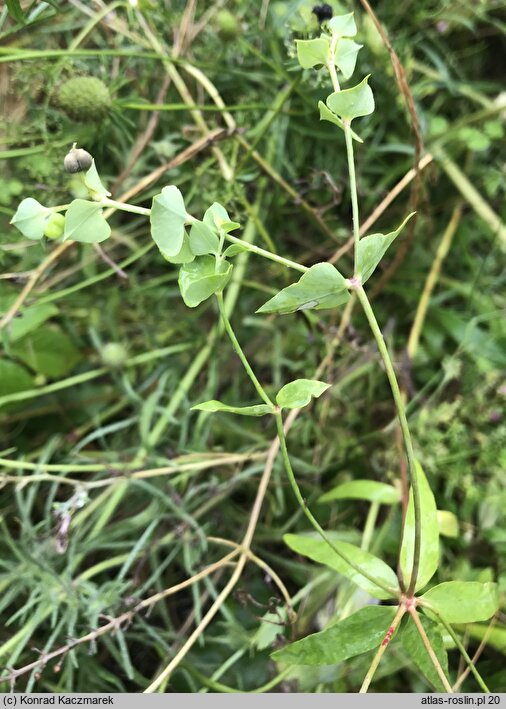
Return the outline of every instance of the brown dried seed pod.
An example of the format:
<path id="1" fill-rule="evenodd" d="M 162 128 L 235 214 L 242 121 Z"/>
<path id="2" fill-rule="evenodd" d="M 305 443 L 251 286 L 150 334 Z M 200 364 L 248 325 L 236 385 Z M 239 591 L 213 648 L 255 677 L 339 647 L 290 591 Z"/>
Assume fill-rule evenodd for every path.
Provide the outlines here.
<path id="1" fill-rule="evenodd" d="M 90 153 L 83 149 L 72 148 L 64 159 L 64 168 L 66 172 L 72 174 L 88 170 L 92 166 L 93 159 Z"/>

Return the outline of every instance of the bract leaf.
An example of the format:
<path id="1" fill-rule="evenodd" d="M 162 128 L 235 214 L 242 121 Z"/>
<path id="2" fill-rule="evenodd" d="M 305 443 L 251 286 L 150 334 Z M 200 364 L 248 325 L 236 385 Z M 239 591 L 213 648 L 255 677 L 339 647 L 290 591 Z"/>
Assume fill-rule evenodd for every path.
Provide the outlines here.
<path id="1" fill-rule="evenodd" d="M 351 122 L 355 118 L 371 114 L 374 110 L 375 106 L 373 94 L 368 82 L 369 76 L 367 76 L 357 85 L 349 89 L 344 89 L 338 92 L 334 92 L 328 96 L 326 101 L 328 108 L 339 116 L 342 120 Z"/>
<path id="2" fill-rule="evenodd" d="M 218 230 L 227 233 L 241 227 L 240 224 L 231 220 L 226 209 L 218 202 L 214 202 L 206 211 L 203 218 L 204 223 L 213 230 Z"/>
<path id="3" fill-rule="evenodd" d="M 429 589 L 421 598 L 426 601 L 449 623 L 469 623 L 488 620 L 495 614 L 499 606 L 497 583 L 489 583 L 452 581 L 442 583 Z M 424 611 L 430 612 L 423 605 Z"/>
<path id="4" fill-rule="evenodd" d="M 185 230 L 184 226 L 187 219 L 187 215 L 182 195 L 177 187 L 171 185 L 163 188 L 160 194 L 156 195 L 153 200 L 150 218 L 152 238 L 166 257 L 173 257 L 179 254 L 183 245 Z"/>
<path id="5" fill-rule="evenodd" d="M 395 607 L 379 606 L 366 606 L 352 615 L 324 630 L 290 644 L 275 652 L 271 655 L 274 660 L 288 664 L 303 665 L 334 665 L 378 647 L 384 638 L 393 620 L 396 611 Z"/>
<path id="6" fill-rule="evenodd" d="M 91 166 L 85 174 L 84 178 L 84 182 L 86 186 L 90 191 L 107 197 L 111 195 L 111 194 L 103 185 L 101 181 L 95 164 L 95 160 L 93 160 Z"/>
<path id="7" fill-rule="evenodd" d="M 357 274 L 360 278 L 363 285 L 369 279 L 389 247 L 402 230 L 408 221 L 413 217 L 415 213 L 410 213 L 396 230 L 385 235 L 381 234 L 373 234 L 366 236 L 359 240 L 357 254 Z"/>
<path id="8" fill-rule="evenodd" d="M 326 65 L 329 59 L 330 47 L 330 39 L 324 35 L 319 38 L 308 40 L 296 40 L 298 62 L 302 68 L 310 68 L 315 66 Z"/>
<path id="9" fill-rule="evenodd" d="M 183 264 L 192 262 L 195 258 L 195 254 L 191 248 L 189 239 L 188 235 L 184 233 L 182 246 L 178 254 L 171 256 L 167 255 L 162 249 L 160 252 L 166 261 L 175 264 Z"/>
<path id="10" fill-rule="evenodd" d="M 33 198 L 25 198 L 19 205 L 15 214 L 12 218 L 10 222 L 26 237 L 33 240 L 39 240 L 43 237 L 46 224 L 52 212 L 49 208 L 45 207 Z"/>
<path id="11" fill-rule="evenodd" d="M 347 290 L 346 281 L 336 268 L 328 263 L 320 263 L 313 266 L 295 283 L 282 290 L 256 311 L 260 313 L 269 313 L 276 312 L 284 314 L 307 309 L 319 309 L 333 308 L 348 301 L 350 296 Z"/>
<path id="12" fill-rule="evenodd" d="M 208 412 L 223 412 L 237 414 L 247 416 L 261 416 L 274 413 L 274 408 L 266 404 L 262 404 L 243 407 L 236 407 L 227 405 L 217 400 L 210 400 L 194 406 L 193 405 L 192 410 L 198 410 Z"/>
<path id="13" fill-rule="evenodd" d="M 318 502 L 323 503 L 341 499 L 358 499 L 390 505 L 398 503 L 401 498 L 401 494 L 399 490 L 391 485 L 377 481 L 363 479 L 365 480 L 354 480 L 342 483 L 318 498 Z"/>
<path id="14" fill-rule="evenodd" d="M 357 29 L 354 17 L 354 12 L 346 14 L 332 17 L 328 22 L 328 26 L 333 35 L 336 35 L 340 37 L 354 37 L 357 33 Z"/>
<path id="15" fill-rule="evenodd" d="M 349 79 L 352 75 L 355 69 L 358 53 L 363 45 L 358 44 L 350 39 L 340 39 L 337 44 L 334 59 L 335 64 L 342 73 L 345 79 Z"/>
<path id="16" fill-rule="evenodd" d="M 421 550 L 418 576 L 415 590 L 422 588 L 428 583 L 437 570 L 439 559 L 439 534 L 435 499 L 424 473 L 418 461 L 416 465 L 420 494 L 421 530 Z M 415 522 L 413 492 L 411 488 L 410 492 L 400 555 L 400 566 L 406 586 L 409 585 L 413 563 L 415 532 Z"/>
<path id="17" fill-rule="evenodd" d="M 283 386 L 278 393 L 276 397 L 276 402 L 281 409 L 286 408 L 292 409 L 304 407 L 310 403 L 312 397 L 318 398 L 322 393 L 328 389 L 331 385 L 317 380 L 302 379 L 298 379 Z"/>
<path id="18" fill-rule="evenodd" d="M 188 307 L 195 307 L 215 293 L 223 290 L 231 276 L 233 266 L 230 262 L 224 261 L 217 262 L 215 258 L 211 256 L 199 256 L 191 263 L 186 264 L 181 267 L 178 281 L 183 300 Z"/>
<path id="19" fill-rule="evenodd" d="M 109 237 L 111 232 L 111 228 L 103 216 L 101 207 L 99 203 L 80 199 L 76 199 L 70 205 L 66 213 L 64 229 L 64 240 L 72 239 L 72 240 L 85 243 L 100 243 Z"/>
<path id="20" fill-rule="evenodd" d="M 344 130 L 344 125 L 340 118 L 329 109 L 326 104 L 319 100 L 318 105 L 320 112 L 320 120 L 325 120 L 337 126 L 342 130 Z M 354 131 L 350 129 L 352 137 L 358 142 L 363 143 L 363 139 L 358 136 Z"/>
<path id="21" fill-rule="evenodd" d="M 354 569 L 337 554 L 326 541 L 320 537 L 286 534 L 283 538 L 286 544 L 294 551 L 333 569 L 347 578 L 375 598 L 382 599 L 392 598 L 399 587 L 396 575 L 388 565 L 376 556 L 352 544 L 335 539 L 335 535 L 328 533 L 329 538 L 337 549 L 367 573 L 392 588 L 392 593 L 390 594 Z"/>
<path id="22" fill-rule="evenodd" d="M 189 238 L 190 247 L 195 256 L 211 254 L 219 254 L 220 240 L 213 227 L 208 226 L 205 222 L 197 220 L 192 223 Z"/>

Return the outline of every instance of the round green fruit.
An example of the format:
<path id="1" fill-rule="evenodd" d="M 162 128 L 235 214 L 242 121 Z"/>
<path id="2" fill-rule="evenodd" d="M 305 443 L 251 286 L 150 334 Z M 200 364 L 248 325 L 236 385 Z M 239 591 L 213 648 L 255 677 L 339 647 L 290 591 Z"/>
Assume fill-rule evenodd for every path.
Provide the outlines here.
<path id="1" fill-rule="evenodd" d="M 108 114 L 112 105 L 112 100 L 108 88 L 103 81 L 95 77 L 75 77 L 68 80 L 59 87 L 56 102 L 63 112 L 71 119 L 80 122 L 86 123 L 101 122 Z"/>
<path id="2" fill-rule="evenodd" d="M 236 39 L 240 33 L 240 24 L 236 17 L 228 10 L 223 9 L 218 12 L 215 17 L 215 24 L 218 35 L 223 41 L 230 41 Z"/>
<path id="3" fill-rule="evenodd" d="M 59 239 L 63 234 L 64 232 L 65 216 L 59 213 L 52 213 L 49 218 L 44 230 L 44 234 L 47 238 L 52 239 Z"/>
<path id="4" fill-rule="evenodd" d="M 103 365 L 111 369 L 119 369 L 124 365 L 128 357 L 127 349 L 121 343 L 108 343 L 101 348 L 100 354 Z"/>

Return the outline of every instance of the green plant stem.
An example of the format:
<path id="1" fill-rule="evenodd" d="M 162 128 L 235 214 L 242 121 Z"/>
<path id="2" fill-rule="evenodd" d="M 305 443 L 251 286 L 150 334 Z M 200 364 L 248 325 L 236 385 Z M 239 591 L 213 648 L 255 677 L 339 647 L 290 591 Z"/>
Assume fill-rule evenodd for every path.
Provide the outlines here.
<path id="1" fill-rule="evenodd" d="M 376 340 L 377 346 L 383 361 L 395 403 L 406 452 L 411 486 L 413 491 L 415 532 L 412 573 L 408 589 L 408 595 L 412 595 L 415 590 L 420 563 L 421 539 L 421 512 L 420 493 L 416 468 L 416 462 L 404 404 L 388 349 L 370 303 L 362 286 L 358 285 L 356 289 L 357 296 L 367 318 L 369 325 Z"/>
<path id="2" fill-rule="evenodd" d="M 394 633 L 406 611 L 406 607 L 402 604 L 398 608 L 395 616 L 389 629 L 388 634 L 382 642 L 377 651 L 369 668 L 359 691 L 361 693 L 367 693 L 368 689 L 385 651 Z"/>
<path id="3" fill-rule="evenodd" d="M 216 296 L 220 313 L 224 327 L 232 343 L 234 348 L 240 359 L 246 371 L 258 394 L 267 405 L 274 407 L 274 404 L 268 396 L 253 371 L 236 337 L 225 309 L 223 301 L 223 295 L 220 291 Z"/>
<path id="4" fill-rule="evenodd" d="M 226 235 L 227 240 L 234 244 L 242 246 L 247 250 L 255 254 L 303 273 L 309 271 L 308 267 L 280 256 L 272 253 L 253 244 L 251 244 L 229 234 Z"/>
<path id="5" fill-rule="evenodd" d="M 104 196 L 100 201 L 102 205 L 110 207 L 116 210 L 137 214 L 144 216 L 149 216 L 151 213 L 151 209 L 136 206 L 110 199 Z"/>
<path id="6" fill-rule="evenodd" d="M 360 236 L 360 226 L 358 200 L 354 156 L 353 141 L 351 129 L 349 122 L 343 121 L 345 137 L 349 177 L 352 208 L 353 233 L 354 239 L 354 259 L 355 269 L 357 268 L 358 258 L 358 247 Z"/>
<path id="7" fill-rule="evenodd" d="M 369 574 L 356 564 L 336 547 L 310 511 L 297 483 L 291 464 L 288 452 L 281 411 L 277 411 L 275 414 L 276 425 L 280 442 L 280 448 L 285 469 L 294 494 L 303 512 L 313 527 L 338 556 L 348 565 L 363 577 L 370 581 L 393 597 L 399 597 L 399 591 L 388 586 L 382 581 Z"/>
<path id="8" fill-rule="evenodd" d="M 361 549 L 366 551 L 369 549 L 370 545 L 374 532 L 376 522 L 380 506 L 380 502 L 374 501 L 370 505 L 363 532 L 361 544 Z"/>
<path id="9" fill-rule="evenodd" d="M 246 691 L 248 694 L 263 693 L 268 692 L 280 683 L 289 673 L 291 669 L 290 667 L 286 667 L 277 675 L 262 686 L 252 690 L 245 690 L 231 687 L 223 684 L 211 678 L 206 677 L 205 675 L 191 666 L 187 666 L 187 669 L 208 688 L 220 693 L 242 693 Z"/>
<path id="10" fill-rule="evenodd" d="M 490 693 L 490 691 L 483 679 L 479 673 L 461 641 L 451 626 L 440 613 L 422 599 L 419 600 L 420 604 L 427 607 L 437 617 L 439 621 L 445 628 L 452 638 L 455 644 L 465 660 L 469 668 L 482 690 L 486 693 Z"/>
<path id="11" fill-rule="evenodd" d="M 416 608 L 412 607 L 409 612 L 414 623 L 417 629 L 423 644 L 442 683 L 448 693 L 453 693 L 453 689 L 444 672 L 438 659 L 417 613 Z"/>

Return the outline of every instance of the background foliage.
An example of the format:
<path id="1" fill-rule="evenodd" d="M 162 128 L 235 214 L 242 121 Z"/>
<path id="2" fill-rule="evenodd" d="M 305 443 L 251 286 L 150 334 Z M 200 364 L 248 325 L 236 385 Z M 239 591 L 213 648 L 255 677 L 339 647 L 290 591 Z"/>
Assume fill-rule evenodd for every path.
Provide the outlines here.
<path id="1" fill-rule="evenodd" d="M 176 651 L 224 585 L 226 567 L 107 632 L 45 664 L 44 656 L 126 612 L 142 599 L 177 584 L 218 558 L 222 550 L 209 537 L 240 541 L 274 430 L 262 421 L 189 410 L 192 405 L 212 397 L 245 406 L 257 400 L 220 328 L 212 300 L 191 311 L 179 299 L 176 269 L 159 257 L 144 217 L 119 214 L 112 218 L 113 235 L 101 251 L 77 243 L 43 272 L 18 316 L 3 331 L 0 377 L 1 432 L 0 661 L 6 686 L 10 671 L 42 658 L 39 665 L 16 678 L 16 688 L 41 691 L 142 691 Z M 177 184 L 195 216 L 218 199 L 245 228 L 241 236 L 308 265 L 328 259 L 349 237 L 350 219 L 344 146 L 332 125 L 318 122 L 316 103 L 329 92 L 324 78 L 298 69 L 293 39 L 313 36 L 319 29 L 309 1 L 227 3 L 229 28 L 224 27 L 223 4 L 139 2 L 140 13 L 128 3 L 9 3 L 0 13 L 0 84 L 3 96 L 0 196 L 0 307 L 6 314 L 29 277 L 56 245 L 25 240 L 8 223 L 22 195 L 50 204 L 64 204 L 79 186 L 61 170 L 63 156 L 74 140 L 91 152 L 114 198 L 135 188 L 135 203 L 147 207 L 164 184 Z M 380 3 L 376 11 L 406 71 L 425 148 L 435 158 L 421 173 L 414 193 L 409 184 L 378 219 L 373 230 L 391 232 L 417 201 L 417 226 L 400 237 L 388 259 L 399 268 L 376 273 L 369 284 L 410 403 L 408 409 L 418 453 L 446 521 L 438 583 L 457 576 L 463 580 L 498 580 L 504 597 L 506 422 L 505 416 L 504 229 L 492 228 L 483 204 L 504 219 L 504 11 L 498 2 L 415 2 Z M 264 686 L 281 672 L 269 655 L 284 640 L 302 637 L 367 602 L 339 576 L 290 552 L 281 537 L 306 527 L 277 462 L 253 541 L 254 552 L 274 568 L 296 600 L 297 623 L 288 625 L 277 590 L 265 570 L 249 564 L 235 592 L 172 676 L 169 691 L 250 690 Z M 353 477 L 395 482 L 399 477 L 399 445 L 387 383 L 361 313 L 355 310 L 322 377 L 333 388 L 294 422 L 289 437 L 297 477 L 324 526 L 359 544 L 368 508 L 362 501 L 315 502 L 324 492 Z M 296 377 L 312 377 L 336 337 L 341 315 L 311 312 L 282 317 L 254 315 L 255 310 L 290 279 L 285 270 L 241 254 L 228 303 L 235 328 L 261 379 L 273 392 Z M 363 73 L 370 73 L 378 110 L 360 125 L 365 143 L 356 149 L 362 216 L 367 217 L 412 167 L 415 154 L 412 121 L 382 40 L 363 7 L 333 4 L 334 10 L 356 10 Z M 371 659 L 365 654 L 345 664 L 320 668 L 293 667 L 274 684 L 274 691 L 356 691 Z M 66 116 L 57 100 L 58 89 L 68 78 L 89 74 L 105 81 L 113 101 L 105 118 Z M 226 124 L 193 67 L 215 84 L 237 127 L 146 186 L 140 181 L 202 138 L 195 107 L 211 131 Z M 431 685 L 415 673 L 399 643 L 383 661 L 375 678 L 375 691 L 426 691 Z M 505 691 L 506 626 L 499 614 L 480 657 L 480 670 L 493 691 Z M 446 230 L 449 253 L 438 276 L 412 362 L 405 351 L 427 276 L 438 259 L 438 245 Z M 401 518 L 398 506 L 381 507 L 373 547 L 395 565 Z M 474 624 L 460 630 L 473 655 L 489 624 Z M 187 107 L 169 67 L 177 66 L 194 103 Z M 219 147 L 234 177 L 226 181 L 211 147 Z M 112 342 L 119 344 L 119 367 L 103 347 Z M 350 273 L 349 251 L 339 257 L 340 270 Z M 456 677 L 459 657 L 450 650 L 450 665 Z M 466 679 L 463 689 L 476 691 L 474 679 Z"/>

